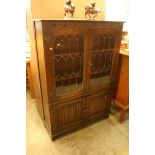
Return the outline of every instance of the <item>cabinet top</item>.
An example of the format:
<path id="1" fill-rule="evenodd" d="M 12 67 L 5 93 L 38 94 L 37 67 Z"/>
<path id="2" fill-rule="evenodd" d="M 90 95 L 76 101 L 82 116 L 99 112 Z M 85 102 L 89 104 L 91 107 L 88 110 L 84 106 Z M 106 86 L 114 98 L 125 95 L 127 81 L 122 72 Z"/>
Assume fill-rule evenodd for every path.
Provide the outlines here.
<path id="1" fill-rule="evenodd" d="M 111 21 L 97 20 L 92 20 L 78 19 L 73 19 L 69 20 L 63 19 L 33 19 L 33 21 L 45 21 L 49 22 L 47 21 L 54 22 L 65 22 L 63 21 L 68 22 L 99 22 L 106 23 L 104 22 L 113 23 L 125 23 L 125 21 Z"/>

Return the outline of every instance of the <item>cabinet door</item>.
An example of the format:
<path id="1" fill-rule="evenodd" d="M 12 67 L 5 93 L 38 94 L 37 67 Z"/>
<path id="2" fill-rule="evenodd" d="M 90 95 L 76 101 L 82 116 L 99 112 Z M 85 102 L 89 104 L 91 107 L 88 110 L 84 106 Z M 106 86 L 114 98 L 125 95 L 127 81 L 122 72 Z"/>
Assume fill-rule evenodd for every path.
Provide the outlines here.
<path id="1" fill-rule="evenodd" d="M 111 94 L 105 94 L 101 93 L 103 94 L 98 94 L 92 95 L 88 97 L 87 98 L 86 106 L 84 110 L 83 110 L 86 114 L 85 113 L 85 118 L 87 121 L 91 121 L 99 119 L 99 118 L 108 117 L 110 112 L 111 98 Z"/>
<path id="2" fill-rule="evenodd" d="M 49 83 L 51 86 L 50 90 L 51 94 L 51 96 L 57 100 L 75 96 L 82 95 L 84 88 L 84 82 L 83 84 L 84 75 L 83 77 L 84 71 L 84 41 L 85 39 L 83 33 L 78 30 L 56 30 L 58 31 L 52 33 L 47 36 L 45 41 L 46 45 L 46 51 L 51 54 L 49 54 L 49 57 L 46 57 L 47 59 L 48 64 L 51 64 L 51 68 L 47 68 L 47 71 L 49 75 L 48 78 Z"/>
<path id="3" fill-rule="evenodd" d="M 54 134 L 63 132 L 68 131 L 81 125 L 82 121 L 83 107 L 83 99 L 78 99 L 80 100 L 76 100 L 68 102 L 67 102 L 53 106 L 49 109 L 51 109 L 51 118 L 52 130 Z"/>
<path id="4" fill-rule="evenodd" d="M 111 86 L 114 81 L 116 77 L 116 73 L 118 57 L 119 47 L 121 39 L 120 32 L 111 33 L 107 31 L 107 33 L 102 33 L 105 31 L 103 30 L 99 30 L 93 33 L 95 34 L 90 38 L 91 45 L 90 59 L 88 67 L 89 67 L 88 76 L 89 80 L 88 81 L 88 90 L 95 90 L 108 87 L 109 86 Z"/>

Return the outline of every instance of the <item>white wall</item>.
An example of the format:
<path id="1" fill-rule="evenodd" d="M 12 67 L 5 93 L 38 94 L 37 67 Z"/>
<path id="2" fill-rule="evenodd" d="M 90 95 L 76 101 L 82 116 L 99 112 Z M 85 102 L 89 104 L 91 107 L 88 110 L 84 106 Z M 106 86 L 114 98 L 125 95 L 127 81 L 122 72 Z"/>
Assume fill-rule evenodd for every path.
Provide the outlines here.
<path id="1" fill-rule="evenodd" d="M 106 12 L 105 15 L 105 20 L 110 21 L 126 21 L 126 24 L 124 24 L 124 30 L 128 29 L 127 26 L 129 11 L 129 0 L 106 0 L 105 5 Z"/>

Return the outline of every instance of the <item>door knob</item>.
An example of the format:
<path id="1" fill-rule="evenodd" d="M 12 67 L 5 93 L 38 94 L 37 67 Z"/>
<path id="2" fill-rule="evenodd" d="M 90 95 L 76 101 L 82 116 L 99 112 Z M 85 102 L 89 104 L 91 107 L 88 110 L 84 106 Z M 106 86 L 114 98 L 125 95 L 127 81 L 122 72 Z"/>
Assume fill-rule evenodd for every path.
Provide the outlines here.
<path id="1" fill-rule="evenodd" d="M 61 44 L 59 43 L 57 43 L 58 48 Z"/>
<path id="2" fill-rule="evenodd" d="M 86 112 L 89 110 L 87 109 L 82 110 L 85 112 Z"/>
<path id="3" fill-rule="evenodd" d="M 51 47 L 48 49 L 51 51 L 54 49 Z"/>
<path id="4" fill-rule="evenodd" d="M 49 92 L 49 93 L 52 97 L 54 94 L 54 92 Z"/>

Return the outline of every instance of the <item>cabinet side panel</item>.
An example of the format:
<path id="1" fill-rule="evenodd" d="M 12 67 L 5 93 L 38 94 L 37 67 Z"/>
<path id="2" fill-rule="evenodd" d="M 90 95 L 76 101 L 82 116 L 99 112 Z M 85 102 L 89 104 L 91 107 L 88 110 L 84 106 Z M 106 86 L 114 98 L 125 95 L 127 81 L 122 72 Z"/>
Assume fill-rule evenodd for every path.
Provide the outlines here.
<path id="1" fill-rule="evenodd" d="M 36 32 L 37 48 L 38 53 L 39 67 L 40 72 L 41 86 L 42 93 L 43 103 L 44 110 L 45 120 L 47 126 L 49 130 L 51 130 L 50 115 L 49 110 L 49 106 L 48 93 L 47 88 L 46 71 L 45 61 L 44 50 L 43 40 L 42 31 L 42 23 L 40 21 L 36 21 L 35 24 Z"/>
<path id="2" fill-rule="evenodd" d="M 42 97 L 41 93 L 40 82 L 38 66 L 38 59 L 36 45 L 35 35 L 34 22 L 32 20 L 32 16 L 31 9 L 30 5 L 27 9 L 27 21 L 29 34 L 31 47 L 31 62 L 30 60 L 31 66 L 32 79 L 33 81 L 34 93 L 36 104 L 37 109 L 42 119 L 44 120 L 44 115 L 42 103 Z"/>

